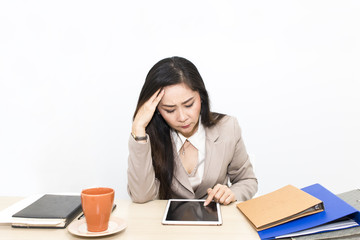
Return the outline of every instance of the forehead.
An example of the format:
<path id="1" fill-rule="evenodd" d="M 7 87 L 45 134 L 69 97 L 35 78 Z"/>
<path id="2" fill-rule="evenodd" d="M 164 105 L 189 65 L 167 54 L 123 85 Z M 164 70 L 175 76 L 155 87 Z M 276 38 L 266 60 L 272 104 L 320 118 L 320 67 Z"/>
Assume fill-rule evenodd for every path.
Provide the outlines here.
<path id="1" fill-rule="evenodd" d="M 179 84 L 168 86 L 164 88 L 165 92 L 164 96 L 160 102 L 162 104 L 171 105 L 175 105 L 180 104 L 189 99 L 193 97 L 196 98 L 200 94 L 196 91 L 194 91 L 184 83 L 180 83 L 182 84 Z"/>

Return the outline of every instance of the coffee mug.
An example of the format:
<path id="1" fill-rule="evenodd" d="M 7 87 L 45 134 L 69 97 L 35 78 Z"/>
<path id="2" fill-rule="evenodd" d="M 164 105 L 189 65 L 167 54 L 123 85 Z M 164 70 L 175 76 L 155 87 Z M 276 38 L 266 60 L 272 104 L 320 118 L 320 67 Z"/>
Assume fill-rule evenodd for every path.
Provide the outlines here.
<path id="1" fill-rule="evenodd" d="M 101 232 L 107 230 L 111 212 L 114 200 L 114 190 L 110 188 L 98 187 L 100 188 L 91 188 L 82 190 L 81 195 L 81 199 L 82 207 L 86 221 L 88 232 Z"/>

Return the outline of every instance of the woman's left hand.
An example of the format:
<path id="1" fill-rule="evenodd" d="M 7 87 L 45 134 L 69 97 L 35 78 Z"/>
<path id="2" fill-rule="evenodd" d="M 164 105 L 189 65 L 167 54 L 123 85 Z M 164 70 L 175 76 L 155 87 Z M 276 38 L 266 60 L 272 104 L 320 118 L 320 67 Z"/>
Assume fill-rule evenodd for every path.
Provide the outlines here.
<path id="1" fill-rule="evenodd" d="M 213 200 L 216 202 L 221 203 L 219 204 L 227 205 L 235 201 L 235 196 L 234 194 L 229 187 L 225 185 L 217 184 L 215 187 L 207 189 L 208 196 L 204 204 L 204 206 L 206 206 Z"/>

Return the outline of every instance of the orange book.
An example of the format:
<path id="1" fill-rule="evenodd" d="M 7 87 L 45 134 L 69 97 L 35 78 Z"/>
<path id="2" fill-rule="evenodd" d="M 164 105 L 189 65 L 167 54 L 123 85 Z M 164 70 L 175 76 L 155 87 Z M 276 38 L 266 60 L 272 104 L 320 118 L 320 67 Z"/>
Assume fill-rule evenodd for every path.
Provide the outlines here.
<path id="1" fill-rule="evenodd" d="M 257 231 L 259 231 L 276 226 L 295 219 L 306 216 L 323 211 L 325 209 L 322 201 L 303 191 L 291 185 L 288 185 L 284 187 L 269 193 L 247 201 L 238 203 L 236 206 L 249 220 Z"/>

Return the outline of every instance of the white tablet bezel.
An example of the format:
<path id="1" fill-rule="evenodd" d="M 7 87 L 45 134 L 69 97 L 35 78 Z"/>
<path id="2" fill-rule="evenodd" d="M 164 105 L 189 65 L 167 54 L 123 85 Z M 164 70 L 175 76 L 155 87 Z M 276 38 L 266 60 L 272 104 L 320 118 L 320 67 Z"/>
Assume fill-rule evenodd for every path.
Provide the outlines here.
<path id="1" fill-rule="evenodd" d="M 199 199 L 169 199 L 167 203 L 165 211 L 163 216 L 162 223 L 162 224 L 167 225 L 222 225 L 222 219 L 220 205 L 219 203 L 216 203 L 217 212 L 218 220 L 216 221 L 173 221 L 166 220 L 166 219 L 171 202 L 176 201 L 186 201 L 191 202 L 189 201 L 201 202 L 205 202 L 205 200 Z"/>

